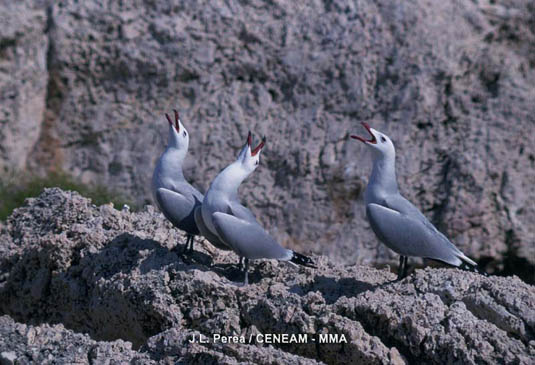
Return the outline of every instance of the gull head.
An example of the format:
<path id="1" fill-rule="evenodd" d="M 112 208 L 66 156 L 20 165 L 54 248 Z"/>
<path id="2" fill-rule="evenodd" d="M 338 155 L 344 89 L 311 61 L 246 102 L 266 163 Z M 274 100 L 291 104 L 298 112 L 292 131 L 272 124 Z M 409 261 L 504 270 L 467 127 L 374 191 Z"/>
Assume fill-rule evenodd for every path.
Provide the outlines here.
<path id="1" fill-rule="evenodd" d="M 241 166 L 247 173 L 251 173 L 257 168 L 259 164 L 260 154 L 265 145 L 266 141 L 266 137 L 264 136 L 260 143 L 254 148 L 252 148 L 252 135 L 249 131 L 246 143 L 240 152 L 237 158 L 237 162 L 239 162 Z"/>
<path id="2" fill-rule="evenodd" d="M 370 127 L 367 123 L 363 122 L 362 124 L 366 130 L 367 130 L 371 137 L 370 139 L 354 135 L 351 135 L 351 137 L 360 141 L 373 150 L 374 158 L 381 157 L 395 157 L 395 149 L 393 144 L 390 138 L 386 135 Z"/>
<path id="3" fill-rule="evenodd" d="M 174 122 L 167 113 L 165 115 L 169 124 L 168 148 L 175 148 L 179 150 L 187 151 L 189 144 L 189 134 L 183 125 L 180 120 L 179 113 L 174 109 Z"/>

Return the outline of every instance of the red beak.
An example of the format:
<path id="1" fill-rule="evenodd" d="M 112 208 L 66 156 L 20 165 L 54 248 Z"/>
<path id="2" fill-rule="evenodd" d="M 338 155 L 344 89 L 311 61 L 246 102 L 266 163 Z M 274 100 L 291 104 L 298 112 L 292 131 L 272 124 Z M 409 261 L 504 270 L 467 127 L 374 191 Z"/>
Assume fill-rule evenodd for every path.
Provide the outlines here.
<path id="1" fill-rule="evenodd" d="M 362 137 L 354 135 L 351 135 L 351 138 L 356 139 L 364 143 L 368 143 L 375 144 L 377 143 L 377 141 L 375 137 L 371 131 L 370 127 L 366 122 L 362 122 L 362 124 L 366 129 L 371 136 L 372 138 L 368 140 Z"/>
<path id="2" fill-rule="evenodd" d="M 255 156 L 264 146 L 266 141 L 266 137 L 264 136 L 261 142 L 257 147 L 252 150 L 251 155 L 251 156 Z"/>
<path id="3" fill-rule="evenodd" d="M 174 110 L 175 121 L 174 126 L 177 132 L 179 132 L 179 112 L 178 114 L 177 110 Z M 167 113 L 165 115 L 169 124 L 172 126 L 173 126 L 173 123 L 171 119 Z"/>
<path id="4" fill-rule="evenodd" d="M 251 146 L 252 142 L 252 135 L 250 131 L 248 133 L 247 141 L 247 145 L 250 146 Z"/>

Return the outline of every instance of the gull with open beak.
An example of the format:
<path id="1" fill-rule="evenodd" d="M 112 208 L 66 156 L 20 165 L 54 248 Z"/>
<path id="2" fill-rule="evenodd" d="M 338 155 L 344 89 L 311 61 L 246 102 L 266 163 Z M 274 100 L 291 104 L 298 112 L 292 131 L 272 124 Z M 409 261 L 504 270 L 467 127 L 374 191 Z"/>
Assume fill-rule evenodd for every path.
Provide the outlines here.
<path id="1" fill-rule="evenodd" d="M 152 176 L 152 191 L 154 199 L 159 209 L 172 224 L 179 229 L 185 231 L 187 236 L 185 248 L 183 252 L 193 251 L 194 240 L 194 236 L 200 233 L 194 218 L 194 211 L 195 207 L 200 206 L 203 199 L 203 195 L 185 180 L 182 169 L 182 165 L 187 153 L 189 144 L 189 134 L 181 122 L 179 116 L 178 112 L 174 109 L 174 123 L 167 113 L 166 117 L 169 124 L 168 141 L 167 147 L 158 160 Z"/>
<path id="2" fill-rule="evenodd" d="M 360 141 L 370 148 L 372 152 L 373 164 L 372 172 L 365 193 L 366 213 L 372 229 L 381 242 L 400 255 L 400 263 L 398 271 L 398 281 L 407 275 L 407 260 L 408 256 L 422 257 L 443 262 L 450 265 L 477 272 L 476 263 L 461 252 L 449 239 L 436 229 L 432 223 L 410 202 L 399 193 L 395 170 L 395 149 L 390 137 L 372 128 L 366 123 L 362 123 L 370 135 L 370 139 L 352 135 L 351 137 Z"/>
<path id="3" fill-rule="evenodd" d="M 247 142 L 238 155 L 236 160 L 219 173 L 210 186 L 201 207 L 200 216 L 206 229 L 222 243 L 231 249 L 245 261 L 245 275 L 244 284 L 248 284 L 248 276 L 249 260 L 262 259 L 275 259 L 283 261 L 288 261 L 305 266 L 314 267 L 313 261 L 305 256 L 284 248 L 271 237 L 257 221 L 252 212 L 240 203 L 238 199 L 238 189 L 242 182 L 258 167 L 260 154 L 265 144 L 265 136 L 257 147 L 252 148 L 252 137 L 249 131 Z"/>

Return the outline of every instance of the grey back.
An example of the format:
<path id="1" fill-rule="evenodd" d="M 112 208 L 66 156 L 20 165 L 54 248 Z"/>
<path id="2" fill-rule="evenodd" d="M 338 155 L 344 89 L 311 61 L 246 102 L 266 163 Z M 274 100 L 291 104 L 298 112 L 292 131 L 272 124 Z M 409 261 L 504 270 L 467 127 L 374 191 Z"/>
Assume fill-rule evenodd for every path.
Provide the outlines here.
<path id="1" fill-rule="evenodd" d="M 237 254 L 248 259 L 267 259 L 290 260 L 292 257 L 292 251 L 285 249 L 280 245 L 256 222 L 247 221 L 227 213 L 217 212 L 213 214 L 214 224 L 219 235 L 223 240 L 230 245 Z"/>

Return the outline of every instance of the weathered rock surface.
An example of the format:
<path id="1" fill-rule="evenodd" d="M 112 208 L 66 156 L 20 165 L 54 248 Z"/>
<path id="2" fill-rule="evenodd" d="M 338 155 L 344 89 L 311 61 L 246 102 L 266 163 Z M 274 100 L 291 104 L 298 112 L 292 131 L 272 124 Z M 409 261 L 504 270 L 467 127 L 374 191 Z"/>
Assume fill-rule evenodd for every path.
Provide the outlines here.
<path id="1" fill-rule="evenodd" d="M 62 324 L 54 325 L 45 324 L 37 326 L 33 326 L 14 322 L 9 316 L 0 316 L 0 364 L 87 364 L 134 363 L 132 364 L 150 363 L 150 358 L 146 355 L 133 350 L 130 342 L 119 340 L 111 342 L 96 341 L 85 335 L 76 333 L 67 329 Z"/>
<path id="2" fill-rule="evenodd" d="M 37 5 L 35 1 L 17 1 L 1 0 L 0 5 L 0 156 L 0 175 L 2 176 L 9 170 L 25 168 L 31 151 L 38 140 L 45 115 L 48 76 L 47 65 L 48 38 L 46 34 L 46 25 L 47 19 L 45 7 Z"/>
<path id="3" fill-rule="evenodd" d="M 10 20 L 17 29 L 32 25 L 20 42 L 4 40 L 2 54 L 36 50 L 19 65 L 15 56 L 1 61 L 13 77 L 5 88 L 46 100 L 46 113 L 27 113 L 28 101 L 22 96 L 17 98 L 7 118 L 8 131 L 17 127 L 17 136 L 27 136 L 23 143 L 7 143 L 8 152 L 0 155 L 1 164 L 21 165 L 26 159 L 33 170 L 66 170 L 85 181 L 103 183 L 131 194 L 141 201 L 148 199 L 151 169 L 165 143 L 166 124 L 162 113 L 178 107 L 192 137 L 186 175 L 203 191 L 219 170 L 231 161 L 249 129 L 268 136 L 268 146 L 262 158 L 262 166 L 242 189 L 246 201 L 279 240 L 294 248 L 319 253 L 350 263 L 393 263 L 393 254 L 377 242 L 366 223 L 361 195 L 372 165 L 363 145 L 346 139 L 350 132 L 364 132 L 358 122 L 365 121 L 391 135 L 398 149 L 398 173 L 403 193 L 416 203 L 466 254 L 499 271 L 517 272 L 527 279 L 535 264 L 535 189 L 535 140 L 529 135 L 535 124 L 535 23 L 535 8 L 531 0 L 485 1 L 384 1 L 380 0 L 280 1 L 82 1 L 47 1 L 47 37 L 43 39 L 43 11 L 38 12 L 39 21 L 28 22 L 33 13 L 28 10 Z M 48 39 L 48 77 L 42 75 L 41 58 Z M 19 11 L 10 5 L 2 5 L 6 18 Z M 35 77 L 16 71 L 23 67 L 38 70 Z M 13 139 L 9 133 L 0 139 L 0 147 Z M 27 129 L 29 115 L 36 128 Z M 41 130 L 37 143 L 34 133 Z"/>
<path id="4" fill-rule="evenodd" d="M 233 253 L 222 253 L 198 238 L 193 256 L 179 258 L 172 248 L 185 238 L 149 206 L 144 212 L 118 211 L 108 205 L 97 207 L 76 193 L 47 189 L 40 197 L 31 199 L 0 226 L 0 299 L 0 351 L 4 363 L 13 358 L 23 363 L 59 360 L 87 363 L 130 361 L 134 363 L 248 363 L 267 364 L 282 363 L 307 364 L 315 362 L 329 364 L 352 363 L 506 363 L 529 364 L 535 360 L 535 288 L 515 277 L 486 277 L 453 269 L 421 269 L 401 282 L 394 282 L 395 275 L 388 271 L 355 265 L 348 266 L 326 257 L 317 257 L 318 269 L 295 268 L 283 263 L 262 260 L 254 263 L 250 286 L 240 288 L 241 274 L 233 268 L 238 259 Z M 309 334 L 308 343 L 283 343 L 261 344 L 259 334 Z M 214 334 L 254 338 L 253 343 L 188 343 L 201 335 L 212 340 Z M 348 343 L 327 344 L 313 343 L 311 338 L 322 333 L 344 335 Z"/>

